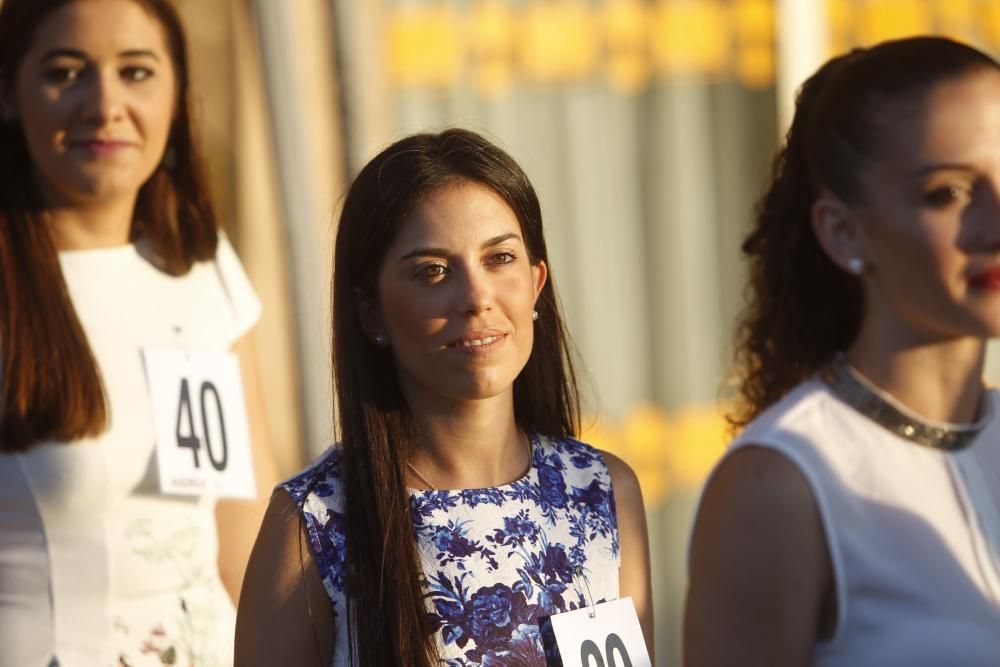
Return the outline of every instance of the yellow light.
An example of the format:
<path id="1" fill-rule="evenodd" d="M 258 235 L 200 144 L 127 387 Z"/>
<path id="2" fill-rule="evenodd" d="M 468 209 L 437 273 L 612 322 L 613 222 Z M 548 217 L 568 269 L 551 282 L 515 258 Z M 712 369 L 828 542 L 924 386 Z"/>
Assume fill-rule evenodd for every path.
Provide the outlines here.
<path id="1" fill-rule="evenodd" d="M 608 79 L 614 89 L 625 94 L 636 93 L 646 86 L 650 77 L 651 68 L 649 62 L 647 26 L 649 17 L 646 6 L 634 0 L 610 0 L 604 10 L 605 40 L 607 52 L 607 62 L 606 67 Z"/>
<path id="2" fill-rule="evenodd" d="M 935 12 L 939 28 L 938 32 L 955 38 L 969 40 L 973 25 L 975 10 L 978 3 L 974 0 L 936 0 L 935 5 Z"/>
<path id="3" fill-rule="evenodd" d="M 471 50 L 475 60 L 475 75 L 477 89 L 482 96 L 489 99 L 496 99 L 508 93 L 512 86 L 515 78 L 514 47 L 517 28 L 514 14 L 506 3 L 495 0 L 485 0 L 477 4 L 469 20 L 469 29 Z"/>
<path id="4" fill-rule="evenodd" d="M 1000 0 L 991 0 L 985 3 L 985 7 L 981 8 L 982 19 L 981 23 L 984 35 L 994 49 L 1000 48 Z"/>
<path id="5" fill-rule="evenodd" d="M 847 51 L 854 43 L 853 21 L 854 17 L 854 3 L 849 0 L 827 0 L 826 7 L 826 12 L 829 29 L 829 55 L 833 56 Z"/>
<path id="6" fill-rule="evenodd" d="M 652 19 L 651 48 L 655 65 L 662 72 L 669 75 L 681 74 L 722 75 L 726 69 L 731 36 L 726 14 L 720 3 L 713 0 L 678 0 L 674 1 L 664 0 L 658 6 Z"/>
<path id="7" fill-rule="evenodd" d="M 868 45 L 887 40 L 928 33 L 931 29 L 931 18 L 926 4 L 920 0 L 868 0 L 860 7 L 858 33 L 862 45 Z"/>
<path id="8" fill-rule="evenodd" d="M 737 52 L 735 64 L 737 74 L 744 85 L 753 88 L 763 88 L 773 85 L 775 72 L 775 12 L 772 0 L 738 0 L 733 7 L 733 24 L 737 34 Z"/>
<path id="9" fill-rule="evenodd" d="M 646 505 L 652 507 L 662 504 L 670 492 L 677 491 L 687 493 L 695 491 L 724 452 L 729 436 L 724 419 L 719 411 L 711 406 L 691 406 L 669 414 L 653 406 L 639 405 L 634 408 L 620 424 L 614 425 L 599 421 L 588 424 L 581 436 L 582 440 L 618 456 L 632 467 L 638 477 Z"/>
<path id="10" fill-rule="evenodd" d="M 457 77 L 464 59 L 463 43 L 457 17 L 445 7 L 404 8 L 389 20 L 387 32 L 388 61 L 392 77 L 398 84 L 409 86 L 446 87 Z"/>
<path id="11" fill-rule="evenodd" d="M 599 58 L 599 45 L 596 21 L 590 9 L 580 2 L 562 0 L 532 3 L 527 9 L 522 20 L 521 43 L 521 59 L 527 75 L 537 80 L 550 82 L 580 79 L 595 73 Z"/>

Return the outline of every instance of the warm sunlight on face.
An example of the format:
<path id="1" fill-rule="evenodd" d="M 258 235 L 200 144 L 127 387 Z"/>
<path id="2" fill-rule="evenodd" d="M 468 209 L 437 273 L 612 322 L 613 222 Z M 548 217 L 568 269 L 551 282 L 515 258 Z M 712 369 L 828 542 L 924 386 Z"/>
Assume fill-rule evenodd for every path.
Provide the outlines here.
<path id="1" fill-rule="evenodd" d="M 886 151 L 866 177 L 867 200 L 862 212 L 870 265 L 865 282 L 868 317 L 883 317 L 883 325 L 907 341 L 920 342 L 967 336 L 980 337 L 1000 335 L 1000 72 L 985 69 L 933 87 L 919 107 L 892 120 Z"/>
<path id="2" fill-rule="evenodd" d="M 163 29 L 155 17 L 133 0 L 76 0 L 56 9 L 44 19 L 18 69 L 14 110 L 24 132 L 39 184 L 50 206 L 102 203 L 115 198 L 134 196 L 160 163 L 168 138 L 175 107 L 176 85 L 174 72 Z"/>
<path id="3" fill-rule="evenodd" d="M 531 265 L 516 215 L 495 192 L 478 184 L 463 182 L 442 188 L 423 199 L 405 220 L 384 261 L 378 277 L 379 323 L 393 353 L 404 392 L 409 401 L 474 400 L 512 393 L 513 382 L 530 357 L 534 336 L 532 315 L 534 304 L 547 276 L 544 263 Z"/>

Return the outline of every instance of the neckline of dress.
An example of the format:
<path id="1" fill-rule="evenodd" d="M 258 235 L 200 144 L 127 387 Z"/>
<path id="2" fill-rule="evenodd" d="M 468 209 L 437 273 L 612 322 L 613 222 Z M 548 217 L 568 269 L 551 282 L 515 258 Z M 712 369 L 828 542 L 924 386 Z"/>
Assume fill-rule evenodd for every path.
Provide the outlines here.
<path id="1" fill-rule="evenodd" d="M 994 418 L 993 398 L 984 386 L 980 417 L 973 423 L 951 423 L 927 419 L 915 413 L 888 393 L 875 385 L 859 371 L 848 363 L 842 354 L 838 354 L 819 374 L 819 378 L 836 397 L 859 413 L 895 435 L 916 445 L 947 452 L 961 451 L 969 448 Z"/>
<path id="2" fill-rule="evenodd" d="M 441 494 L 458 495 L 465 493 L 485 492 L 506 490 L 531 479 L 536 469 L 536 458 L 543 447 L 538 434 L 530 433 L 528 437 L 530 454 L 529 459 L 529 466 L 525 474 L 510 482 L 496 486 L 454 489 L 419 489 L 407 486 L 407 490 L 411 496 L 429 496 Z"/>

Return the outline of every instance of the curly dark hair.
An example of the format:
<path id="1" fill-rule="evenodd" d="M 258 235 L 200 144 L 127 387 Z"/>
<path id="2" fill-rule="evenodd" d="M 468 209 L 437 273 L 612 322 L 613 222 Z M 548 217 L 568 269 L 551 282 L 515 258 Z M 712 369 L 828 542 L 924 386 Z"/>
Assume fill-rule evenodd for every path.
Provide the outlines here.
<path id="1" fill-rule="evenodd" d="M 852 343 L 860 328 L 864 304 L 860 280 L 837 267 L 821 247 L 811 226 L 811 210 L 820 192 L 829 192 L 849 203 L 864 203 L 866 169 L 883 155 L 894 117 L 909 104 L 919 104 L 933 86 L 978 71 L 1000 67 L 993 58 L 971 47 L 942 37 L 913 37 L 855 50 L 828 61 L 803 84 L 797 97 L 795 113 L 784 144 L 774 160 L 770 184 L 757 206 L 755 225 L 741 247 L 749 263 L 748 301 L 736 334 L 736 374 L 742 401 L 727 417 L 731 426 L 740 429 Z"/>

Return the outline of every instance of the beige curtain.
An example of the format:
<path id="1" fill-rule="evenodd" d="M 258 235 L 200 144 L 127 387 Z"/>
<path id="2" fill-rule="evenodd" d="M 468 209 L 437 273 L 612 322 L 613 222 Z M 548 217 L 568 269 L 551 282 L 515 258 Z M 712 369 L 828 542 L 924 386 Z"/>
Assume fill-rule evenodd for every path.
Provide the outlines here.
<path id="1" fill-rule="evenodd" d="M 301 467 L 310 454 L 304 446 L 301 360 L 295 335 L 294 278 L 290 265 L 288 235 L 275 154 L 270 111 L 252 6 L 242 0 L 182 0 L 178 2 L 189 35 L 193 76 L 193 90 L 203 142 L 207 155 L 213 189 L 223 225 L 231 237 L 263 304 L 263 316 L 254 333 L 267 406 L 272 441 L 282 474 L 290 474 Z M 320 72 L 334 85 L 336 78 L 330 66 Z"/>

